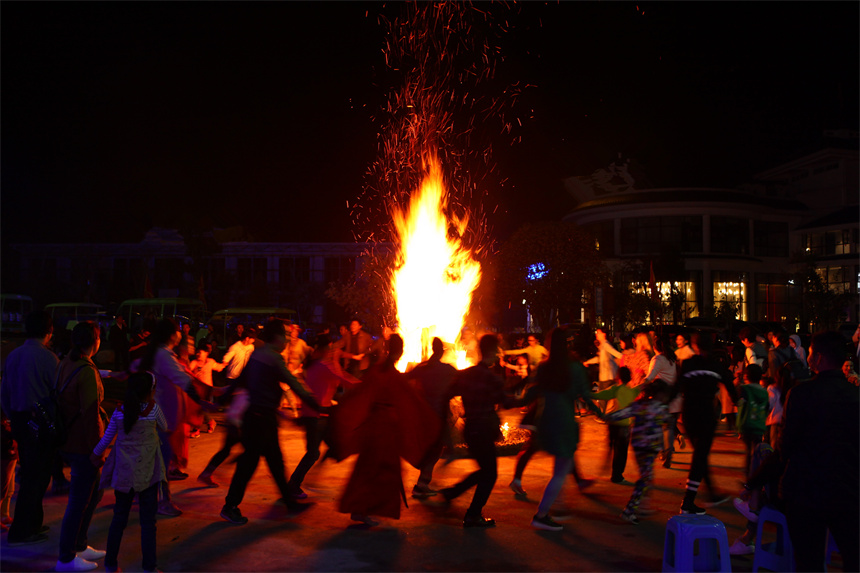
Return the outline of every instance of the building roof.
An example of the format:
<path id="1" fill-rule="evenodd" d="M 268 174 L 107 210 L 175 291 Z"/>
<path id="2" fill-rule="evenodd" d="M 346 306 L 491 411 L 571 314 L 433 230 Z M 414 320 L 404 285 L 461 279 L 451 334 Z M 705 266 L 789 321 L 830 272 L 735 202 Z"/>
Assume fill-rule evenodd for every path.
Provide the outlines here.
<path id="1" fill-rule="evenodd" d="M 860 225 L 860 213 L 856 204 L 852 207 L 844 207 L 804 224 L 797 228 L 797 230 L 807 230 L 817 228 L 855 226 Z"/>
<path id="2" fill-rule="evenodd" d="M 608 195 L 594 200 L 588 201 L 575 208 L 572 212 L 601 207 L 655 203 L 715 203 L 753 205 L 762 206 L 784 210 L 799 211 L 808 210 L 802 202 L 793 199 L 779 198 L 753 194 L 736 190 L 707 188 L 674 188 L 672 189 L 659 189 L 638 191 L 630 193 Z"/>

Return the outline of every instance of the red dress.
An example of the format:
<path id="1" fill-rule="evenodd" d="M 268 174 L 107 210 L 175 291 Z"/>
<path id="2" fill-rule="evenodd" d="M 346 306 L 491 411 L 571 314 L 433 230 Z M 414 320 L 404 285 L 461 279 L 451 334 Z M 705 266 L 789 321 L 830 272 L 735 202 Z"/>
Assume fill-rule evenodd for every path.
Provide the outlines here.
<path id="1" fill-rule="evenodd" d="M 383 370 L 384 365 L 377 365 L 367 371 L 361 383 L 352 388 L 341 401 L 332 417 L 333 434 L 337 444 L 337 454 L 340 460 L 357 453 L 358 457 L 338 508 L 341 513 L 354 513 L 399 519 L 401 494 L 403 489 L 400 457 L 415 467 L 419 466 L 425 454 L 434 443 L 441 428 L 438 417 L 422 397 L 409 385 L 405 376 L 392 367 Z"/>

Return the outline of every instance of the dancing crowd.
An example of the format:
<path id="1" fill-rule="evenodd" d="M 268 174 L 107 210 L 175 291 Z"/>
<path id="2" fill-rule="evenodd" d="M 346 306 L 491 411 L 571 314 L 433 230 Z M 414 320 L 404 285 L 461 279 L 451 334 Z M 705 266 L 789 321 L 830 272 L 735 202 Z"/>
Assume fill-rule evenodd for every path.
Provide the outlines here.
<path id="1" fill-rule="evenodd" d="M 478 336 L 466 327 L 455 344 L 433 338 L 431 355 L 419 364 L 400 365 L 404 340 L 388 326 L 375 340 L 358 320 L 305 341 L 297 324 L 273 318 L 259 327 L 236 330 L 224 355 L 216 359 L 218 343 L 210 329 L 192 336 L 188 327 L 165 317 L 141 337 L 130 339 L 116 320 L 124 344 L 110 344 L 117 354 L 110 377 L 125 382 L 126 396 L 109 417 L 105 411 L 103 374 L 94 361 L 101 344 L 101 330 L 94 322 L 79 322 L 71 332 L 71 349 L 61 360 L 49 349 L 53 328 L 50 315 L 36 310 L 26 317 L 27 341 L 6 358 L 0 394 L 4 418 L 2 519 L 9 546 L 46 542 L 42 503 L 59 455 L 72 472 L 60 536 L 56 571 L 88 571 L 103 557 L 106 571 L 117 571 L 120 545 L 134 499 L 138 498 L 143 571 L 157 570 L 156 515 L 181 516 L 171 496 L 171 482 L 188 479 L 188 441 L 216 428 L 215 412 L 224 412 L 224 443 L 196 479 L 205 487 L 220 487 L 212 475 L 237 444 L 242 448 L 219 515 L 232 525 L 249 522 L 239 509 L 261 457 L 265 459 L 289 516 L 309 509 L 302 482 L 323 453 L 337 462 L 357 456 L 336 510 L 371 528 L 382 518 L 398 519 L 405 496 L 401 458 L 421 472 L 410 494 L 419 501 L 436 496 L 445 505 L 474 488 L 462 525 L 467 528 L 493 527 L 496 521 L 482 512 L 498 479 L 497 442 L 501 436 L 499 409 L 520 408 L 528 438 L 518 456 L 510 489 L 523 497 L 522 475 L 530 458 L 540 449 L 553 457 L 552 472 L 530 525 L 549 532 L 563 529 L 550 512 L 570 474 L 582 490 L 594 482 L 579 475 L 575 461 L 581 417 L 589 415 L 606 424 L 611 462 L 610 482 L 634 488 L 618 519 L 633 525 L 654 512 L 649 502 L 657 461 L 671 468 L 676 447 L 693 449 L 680 513 L 699 514 L 732 498 L 716 488 L 709 475 L 709 453 L 721 421 L 745 443 L 744 485 L 733 504 L 749 521 L 746 531 L 731 545 L 731 554 L 751 553 L 759 510 L 767 505 L 785 512 L 799 570 L 822 570 L 828 529 L 842 552 L 845 570 L 858 570 L 860 392 L 855 371 L 860 328 L 855 334 L 852 353 L 838 332 L 818 332 L 807 349 L 799 337 L 778 329 L 764 334 L 744 327 L 731 347 L 720 347 L 711 334 L 697 331 L 670 338 L 658 329 L 616 334 L 597 329 L 555 327 L 542 342 L 536 333 L 508 338 L 492 332 Z M 453 452 L 459 434 L 478 468 L 455 484 L 437 490 L 431 486 L 435 464 Z M 299 424 L 306 434 L 306 452 L 288 478 L 277 430 L 283 418 Z M 88 545 L 88 527 L 105 489 L 111 488 L 116 500 L 105 551 Z M 639 474 L 635 483 L 624 478 L 631 444 Z M 17 459 L 20 481 L 13 517 L 9 513 Z M 448 362 L 460 350 L 472 366 L 459 371 Z"/>

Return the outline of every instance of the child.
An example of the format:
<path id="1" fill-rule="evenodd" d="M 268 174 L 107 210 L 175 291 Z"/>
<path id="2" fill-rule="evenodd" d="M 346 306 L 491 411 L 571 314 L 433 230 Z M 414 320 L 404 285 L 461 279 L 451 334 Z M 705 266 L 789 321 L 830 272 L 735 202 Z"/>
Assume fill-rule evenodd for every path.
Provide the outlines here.
<path id="1" fill-rule="evenodd" d="M 737 421 L 739 430 L 746 447 L 745 475 L 749 474 L 752 452 L 757 443 L 761 443 L 766 426 L 766 421 L 769 399 L 767 390 L 760 384 L 762 369 L 756 364 L 751 364 L 746 367 L 743 379 L 744 383 L 739 386 L 738 417 Z"/>
<path id="2" fill-rule="evenodd" d="M 212 345 L 204 340 L 197 345 L 195 359 L 190 361 L 189 365 L 189 369 L 194 376 L 201 382 L 207 386 L 208 393 L 200 392 L 202 398 L 207 400 L 211 399 L 213 384 L 212 370 L 221 372 L 226 366 L 210 357 Z M 207 433 L 211 433 L 215 430 L 216 423 L 214 419 L 210 417 L 208 413 L 204 411 L 203 418 Z M 200 433 L 198 428 L 192 435 L 192 437 L 199 437 Z"/>
<path id="3" fill-rule="evenodd" d="M 0 475 L 0 485 L 2 485 L 2 489 L 0 505 L 0 525 L 2 525 L 2 531 L 8 531 L 13 519 L 10 515 L 10 503 L 14 492 L 15 480 L 15 467 L 18 459 L 17 444 L 12 436 L 11 424 L 4 414 L 0 413 L 2 417 L 2 451 L 0 451 L 0 459 L 2 462 L 2 472 Z"/>
<path id="4" fill-rule="evenodd" d="M 115 493 L 116 501 L 107 541 L 107 552 L 105 558 L 105 569 L 110 573 L 118 570 L 117 560 L 123 533 L 128 522 L 130 509 L 136 493 L 139 501 L 143 571 L 156 571 L 156 518 L 159 483 L 166 479 L 165 465 L 159 444 L 158 430 L 165 431 L 167 427 L 166 417 L 154 400 L 155 379 L 150 372 L 136 372 L 129 377 L 125 403 L 115 410 L 103 437 L 90 456 L 94 464 L 100 465 L 103 453 L 116 435 L 116 445 L 111 455 L 114 459 L 113 468 L 105 471 L 102 478 L 102 487 L 113 486 Z"/>
<path id="5" fill-rule="evenodd" d="M 642 397 L 629 406 L 606 415 L 607 422 L 633 417 L 632 443 L 640 474 L 629 502 L 621 514 L 621 518 L 633 524 L 640 523 L 636 513 L 645 513 L 640 508 L 640 503 L 653 482 L 653 467 L 655 459 L 662 449 L 663 441 L 663 431 L 662 426 L 668 422 L 668 403 L 672 396 L 672 389 L 664 382 L 658 379 L 642 388 Z"/>
<path id="6" fill-rule="evenodd" d="M 630 436 L 631 421 L 626 416 L 621 418 L 613 418 L 613 422 L 608 425 L 609 450 L 612 451 L 612 463 L 611 482 L 622 485 L 632 485 L 632 483 L 624 479 L 623 474 L 626 467 Z M 621 366 L 618 373 L 620 383 L 600 392 L 590 394 L 591 400 L 615 400 L 615 407 L 608 406 L 606 410 L 615 411 L 624 409 L 632 403 L 642 390 L 642 386 L 631 388 L 629 384 L 632 377 L 631 372 L 627 366 Z"/>

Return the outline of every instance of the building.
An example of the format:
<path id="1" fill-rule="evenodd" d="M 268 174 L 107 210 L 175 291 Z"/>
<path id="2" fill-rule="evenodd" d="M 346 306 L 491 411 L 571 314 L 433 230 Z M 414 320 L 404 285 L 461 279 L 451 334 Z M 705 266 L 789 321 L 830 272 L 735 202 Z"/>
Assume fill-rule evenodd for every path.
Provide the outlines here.
<path id="1" fill-rule="evenodd" d="M 361 266 L 367 245 L 358 243 L 271 243 L 246 241 L 242 229 L 217 230 L 187 239 L 174 229 L 152 228 L 139 243 L 94 243 L 80 244 L 32 243 L 9 245 L 8 252 L 16 259 L 9 265 L 4 265 L 4 288 L 24 289 L 40 306 L 59 300 L 73 300 L 97 302 L 113 309 L 126 299 L 145 296 L 202 298 L 210 311 L 235 306 L 267 306 L 297 309 L 301 321 L 317 323 L 340 320 L 342 311 L 328 300 L 324 293 L 330 283 L 349 279 Z M 388 244 L 380 244 L 375 249 L 389 248 Z"/>
<path id="2" fill-rule="evenodd" d="M 564 184 L 579 204 L 563 218 L 591 230 L 610 268 L 617 270 L 633 264 L 646 271 L 657 261 L 665 277 L 655 272 L 655 283 L 664 304 L 668 304 L 672 285 L 681 299 L 681 319 L 711 315 L 722 305 L 730 305 L 741 320 L 787 322 L 804 331 L 812 326 L 801 283 L 806 268 L 813 267 L 829 293 L 846 295 L 837 310 L 839 322 L 858 321 L 857 293 L 860 276 L 858 228 L 860 224 L 858 202 L 860 169 L 857 150 L 828 148 L 758 174 L 752 183 L 736 189 L 699 188 L 639 189 L 625 162 L 618 162 L 587 177 L 571 177 Z M 648 275 L 629 278 L 628 288 L 646 293 Z M 594 305 L 591 312 L 598 321 L 605 310 Z"/>

